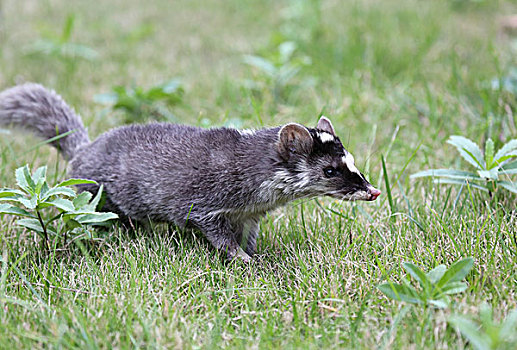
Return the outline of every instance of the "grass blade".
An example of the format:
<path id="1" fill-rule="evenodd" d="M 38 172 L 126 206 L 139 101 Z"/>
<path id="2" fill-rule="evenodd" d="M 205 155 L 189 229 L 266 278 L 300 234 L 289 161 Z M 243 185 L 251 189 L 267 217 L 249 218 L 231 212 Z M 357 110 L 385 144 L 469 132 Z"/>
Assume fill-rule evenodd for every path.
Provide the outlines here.
<path id="1" fill-rule="evenodd" d="M 392 196 L 391 189 L 389 181 L 388 174 L 386 167 L 384 156 L 381 156 L 382 165 L 383 169 L 383 173 L 387 194 L 388 200 L 391 212 L 393 213 L 396 211 L 395 208 Z"/>

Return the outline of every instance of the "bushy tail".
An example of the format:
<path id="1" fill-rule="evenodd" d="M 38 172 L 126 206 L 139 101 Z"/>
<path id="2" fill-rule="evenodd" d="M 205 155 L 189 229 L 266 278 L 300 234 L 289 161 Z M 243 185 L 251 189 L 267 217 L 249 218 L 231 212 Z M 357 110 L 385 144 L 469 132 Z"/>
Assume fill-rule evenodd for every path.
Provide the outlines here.
<path id="1" fill-rule="evenodd" d="M 80 117 L 64 101 L 55 91 L 47 89 L 39 84 L 27 83 L 6 90 L 0 93 L 0 124 L 5 126 L 10 125 L 26 129 L 45 139 L 49 139 L 65 133 L 69 134 L 51 143 L 60 151 L 66 159 L 71 159 L 77 149 L 81 146 L 90 142 L 85 128 Z"/>

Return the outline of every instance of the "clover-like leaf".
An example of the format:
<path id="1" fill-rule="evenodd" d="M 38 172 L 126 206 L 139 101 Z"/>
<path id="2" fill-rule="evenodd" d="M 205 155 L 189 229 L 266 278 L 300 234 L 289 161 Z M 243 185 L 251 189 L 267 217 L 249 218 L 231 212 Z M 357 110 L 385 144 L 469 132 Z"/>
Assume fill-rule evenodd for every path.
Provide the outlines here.
<path id="1" fill-rule="evenodd" d="M 502 173 L 507 175 L 516 174 L 517 174 L 517 161 L 513 161 L 505 164 L 500 168 Z"/>
<path id="2" fill-rule="evenodd" d="M 478 169 L 486 169 L 484 158 L 479 146 L 469 139 L 462 136 L 453 135 L 449 137 L 448 143 L 456 147 L 461 156 L 468 162 Z"/>
<path id="3" fill-rule="evenodd" d="M 22 209 L 10 204 L 0 204 L 0 214 L 9 214 L 13 215 L 31 217 L 35 217 L 31 213 L 23 209 Z"/>
<path id="4" fill-rule="evenodd" d="M 16 198 L 11 200 L 17 202 L 18 202 L 24 206 L 28 209 L 35 209 L 37 205 L 37 198 L 38 197 L 34 196 L 29 199 L 20 197 L 21 198 Z"/>
<path id="5" fill-rule="evenodd" d="M 460 293 L 465 291 L 468 287 L 467 283 L 459 281 L 454 281 L 456 282 L 450 282 L 441 288 L 441 293 L 449 295 L 456 294 Z"/>
<path id="6" fill-rule="evenodd" d="M 396 300 L 410 303 L 415 304 L 421 304 L 422 302 L 417 293 L 415 289 L 409 286 L 389 282 L 379 285 L 377 288 L 383 293 L 390 298 Z"/>
<path id="7" fill-rule="evenodd" d="M 430 305 L 443 309 L 448 307 L 450 303 L 449 299 L 445 297 L 444 297 L 440 299 L 431 299 L 427 301 Z"/>
<path id="8" fill-rule="evenodd" d="M 478 174 L 472 172 L 450 169 L 432 169 L 428 170 L 422 171 L 412 174 L 410 177 L 412 178 L 427 177 L 444 177 L 452 179 L 467 180 L 475 180 L 479 179 Z"/>
<path id="9" fill-rule="evenodd" d="M 498 150 L 494 157 L 494 161 L 500 163 L 503 161 L 502 158 L 512 154 L 516 154 L 517 150 L 517 139 L 513 139 L 508 142 L 502 147 Z"/>
<path id="10" fill-rule="evenodd" d="M 427 276 L 429 280 L 430 280 L 432 284 L 436 284 L 443 276 L 447 270 L 446 266 L 442 264 L 443 265 L 439 265 L 427 273 Z"/>
<path id="11" fill-rule="evenodd" d="M 97 184 L 97 182 L 92 180 L 84 179 L 68 179 L 58 184 L 56 187 L 72 186 L 76 185 L 91 184 Z"/>
<path id="12" fill-rule="evenodd" d="M 438 288 L 445 287 L 447 283 L 461 281 L 469 273 L 472 268 L 474 263 L 474 258 L 468 257 L 457 262 L 450 267 L 449 267 L 440 280 L 436 284 Z"/>
<path id="13" fill-rule="evenodd" d="M 44 232 L 43 228 L 40 223 L 37 219 L 21 219 L 16 221 L 16 223 L 21 226 L 28 228 L 34 231 L 42 233 Z"/>
<path id="14" fill-rule="evenodd" d="M 34 184 L 34 193 L 39 195 L 43 186 L 46 181 L 46 174 L 47 168 L 46 166 L 42 166 L 37 169 L 34 173 L 32 177 L 32 180 Z"/>
<path id="15" fill-rule="evenodd" d="M 36 219 L 21 219 L 16 221 L 16 224 L 27 228 L 31 230 L 39 233 L 43 233 L 44 232 L 43 227 L 42 227 L 40 222 Z M 47 226 L 46 228 L 47 232 L 51 233 L 56 234 L 56 231 L 51 227 Z"/>
<path id="16" fill-rule="evenodd" d="M 16 169 L 15 174 L 17 185 L 26 192 L 30 194 L 34 194 L 35 185 L 30 174 L 29 170 L 28 165 L 24 165 L 26 166 Z"/>
<path id="17" fill-rule="evenodd" d="M 102 197 L 103 191 L 103 186 L 102 183 L 98 190 L 96 195 L 93 199 L 88 206 L 89 210 L 93 211 L 92 212 L 96 211 L 96 209 Z"/>
<path id="18" fill-rule="evenodd" d="M 61 210 L 66 212 L 69 211 L 74 211 L 75 209 L 73 202 L 67 199 L 61 198 L 56 198 L 54 199 L 46 202 L 46 204 L 49 204 Z"/>
<path id="19" fill-rule="evenodd" d="M 82 215 L 76 217 L 75 220 L 80 223 L 83 224 L 97 224 L 105 222 L 113 219 L 117 219 L 119 215 L 112 213 L 90 213 Z"/>
<path id="20" fill-rule="evenodd" d="M 419 283 L 424 290 L 426 290 L 430 285 L 430 281 L 427 275 L 415 265 L 409 262 L 406 262 L 402 264 L 403 268 Z"/>
<path id="21" fill-rule="evenodd" d="M 46 200 L 51 197 L 53 196 L 57 196 L 59 195 L 69 197 L 73 197 L 76 195 L 75 191 L 70 188 L 64 187 L 54 187 L 45 192 L 45 193 L 41 198 L 41 200 Z"/>
<path id="22" fill-rule="evenodd" d="M 508 181 L 499 181 L 498 184 L 499 185 L 506 189 L 510 191 L 510 192 L 517 193 L 517 183 Z"/>
<path id="23" fill-rule="evenodd" d="M 488 169 L 490 169 L 494 166 L 492 165 L 494 158 L 494 144 L 491 138 L 488 138 L 485 143 L 485 160 L 486 168 Z"/>
<path id="24" fill-rule="evenodd" d="M 432 182 L 439 184 L 445 184 L 462 185 L 466 187 L 469 187 L 477 189 L 483 191 L 488 192 L 488 190 L 486 186 L 481 184 L 479 184 L 469 181 L 464 181 L 456 179 L 436 179 Z"/>
<path id="25" fill-rule="evenodd" d="M 84 191 L 86 192 L 81 192 L 77 197 L 73 199 L 73 204 L 75 208 L 75 210 L 79 210 L 88 205 L 92 197 L 92 195 L 90 192 Z"/>
<path id="26" fill-rule="evenodd" d="M 0 189 L 0 200 L 9 200 L 12 198 L 16 198 L 20 196 L 25 196 L 25 192 L 23 192 L 19 190 L 14 189 L 2 188 L 4 189 Z"/>

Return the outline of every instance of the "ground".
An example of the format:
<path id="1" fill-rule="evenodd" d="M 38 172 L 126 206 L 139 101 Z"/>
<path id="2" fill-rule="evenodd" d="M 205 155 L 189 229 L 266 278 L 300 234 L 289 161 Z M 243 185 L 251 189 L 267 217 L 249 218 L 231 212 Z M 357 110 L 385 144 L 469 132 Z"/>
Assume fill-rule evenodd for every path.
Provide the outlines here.
<path id="1" fill-rule="evenodd" d="M 313 126 L 322 112 L 331 119 L 345 146 L 355 155 L 356 164 L 383 193 L 375 203 L 344 203 L 325 198 L 296 202 L 272 213 L 262 222 L 258 253 L 251 264 L 226 264 L 201 236 L 157 224 L 133 232 L 117 225 L 97 231 L 95 239 L 60 245 L 51 251 L 41 250 L 40 237 L 15 225 L 13 217 L 0 215 L 0 253 L 4 262 L 0 276 L 0 342 L 2 348 L 126 348 L 133 347 L 172 348 L 226 347 L 233 348 L 375 348 L 459 348 L 472 346 L 447 321 L 453 313 L 476 315 L 482 302 L 492 306 L 495 320 L 502 320 L 517 304 L 517 254 L 515 195 L 501 190 L 491 199 L 487 193 L 434 184 L 430 179 L 410 180 L 411 173 L 430 168 L 469 168 L 446 141 L 450 135 L 462 135 L 482 144 L 490 136 L 498 147 L 505 141 L 517 137 L 515 86 L 511 84 L 516 50 L 515 30 L 504 26 L 503 16 L 517 12 L 514 1 L 471 1 L 467 0 L 301 1 L 164 1 L 113 0 L 98 2 L 72 0 L 32 1 L 0 1 L 0 88 L 27 81 L 39 82 L 58 91 L 82 116 L 92 138 L 128 120 L 127 113 L 96 103 L 96 95 L 109 92 L 117 85 L 149 87 L 179 77 L 184 91 L 181 104 L 171 107 L 173 121 L 202 126 L 232 125 L 249 129 L 294 121 Z M 406 274 L 400 264 L 409 261 L 428 271 L 439 264 L 449 265 L 470 255 L 476 262 L 466 280 L 470 288 L 452 298 L 452 304 L 444 309 L 413 307 L 388 299 L 376 287 L 387 280 L 399 281 Z M 48 165 L 50 179 L 66 179 L 66 164 L 52 148 L 38 145 L 39 140 L 19 132 L 0 130 L 0 186 L 15 187 L 14 169 L 24 165 Z M 250 64 L 250 55 L 262 57 L 273 63 Z M 59 51 L 67 43 L 84 45 Z M 67 18 L 74 21 L 67 35 Z M 383 171 L 381 159 L 385 159 L 387 177 Z"/>

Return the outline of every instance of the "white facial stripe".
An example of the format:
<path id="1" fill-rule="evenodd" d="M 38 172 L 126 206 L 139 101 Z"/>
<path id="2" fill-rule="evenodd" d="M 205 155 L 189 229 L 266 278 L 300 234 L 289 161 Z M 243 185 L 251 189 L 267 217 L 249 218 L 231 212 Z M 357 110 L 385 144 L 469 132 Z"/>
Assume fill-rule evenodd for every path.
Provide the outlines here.
<path id="1" fill-rule="evenodd" d="M 352 154 L 351 153 L 347 153 L 346 156 L 343 156 L 342 159 L 343 162 L 351 172 L 353 172 L 361 176 L 359 171 L 355 166 L 354 162 L 354 158 Z"/>
<path id="2" fill-rule="evenodd" d="M 325 132 L 320 132 L 317 134 L 320 139 L 323 143 L 329 142 L 333 142 L 335 139 L 335 137 L 329 133 Z"/>

